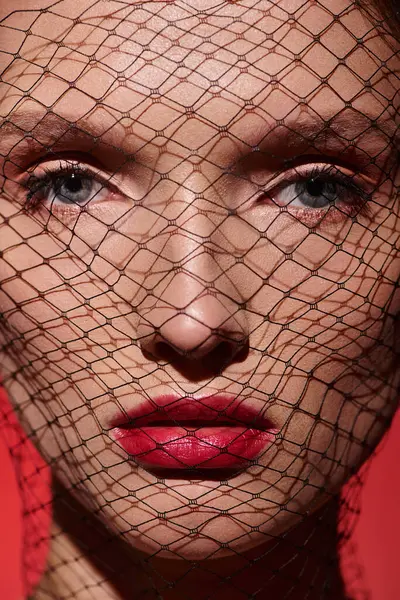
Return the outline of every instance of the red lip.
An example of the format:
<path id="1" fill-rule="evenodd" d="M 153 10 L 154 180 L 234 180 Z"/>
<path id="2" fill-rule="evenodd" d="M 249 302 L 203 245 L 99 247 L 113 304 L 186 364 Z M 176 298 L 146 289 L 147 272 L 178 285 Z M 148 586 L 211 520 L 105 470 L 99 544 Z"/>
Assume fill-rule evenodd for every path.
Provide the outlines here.
<path id="1" fill-rule="evenodd" d="M 250 406 L 238 398 L 218 395 L 197 399 L 163 396 L 145 402 L 127 413 L 118 414 L 111 423 L 111 435 L 141 466 L 160 469 L 237 469 L 247 466 L 268 446 L 274 441 L 278 429 Z"/>

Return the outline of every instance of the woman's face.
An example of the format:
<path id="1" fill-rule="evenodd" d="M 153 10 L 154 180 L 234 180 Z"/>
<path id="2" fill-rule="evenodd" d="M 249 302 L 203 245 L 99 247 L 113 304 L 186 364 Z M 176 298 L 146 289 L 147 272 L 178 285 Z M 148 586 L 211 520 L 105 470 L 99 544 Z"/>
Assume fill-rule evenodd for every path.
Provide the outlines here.
<path id="1" fill-rule="evenodd" d="M 303 1 L 175 2 L 143 3 L 31 0 L 18 3 L 2 0 L 0 33 L 2 80 L 0 89 L 2 186 L 0 201 L 0 310 L 2 314 L 2 372 L 5 386 L 27 428 L 58 479 L 114 532 L 142 551 L 189 558 L 215 557 L 252 548 L 283 532 L 329 497 L 376 444 L 395 408 L 397 385 L 394 319 L 400 306 L 397 284 L 400 266 L 396 251 L 400 232 L 396 139 L 399 61 L 394 40 L 377 32 L 361 10 L 346 0 Z"/>

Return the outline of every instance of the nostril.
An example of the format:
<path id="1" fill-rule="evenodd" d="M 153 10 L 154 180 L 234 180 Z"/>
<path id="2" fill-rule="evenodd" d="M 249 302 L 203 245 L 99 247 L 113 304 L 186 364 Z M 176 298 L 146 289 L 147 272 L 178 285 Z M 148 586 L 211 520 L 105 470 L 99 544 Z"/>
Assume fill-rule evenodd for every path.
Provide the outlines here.
<path id="1" fill-rule="evenodd" d="M 249 345 L 248 340 L 246 340 L 242 343 L 237 345 L 236 352 L 235 350 L 234 357 L 234 362 L 243 362 L 247 357 L 249 353 Z"/>
<path id="2" fill-rule="evenodd" d="M 176 329 L 169 337 L 161 336 L 160 331 L 146 344 L 141 346 L 144 356 L 161 363 L 165 363 L 184 375 L 190 381 L 199 381 L 222 374 L 224 370 L 228 368 L 231 363 L 241 362 L 246 359 L 249 351 L 249 341 L 247 337 L 239 337 L 238 332 L 234 332 L 231 337 L 214 332 L 206 338 L 199 342 L 199 335 L 196 341 L 192 336 L 181 331 L 181 336 L 176 335 Z M 178 341 L 177 345 L 172 342 Z M 197 341 L 197 345 L 193 345 Z"/>
<path id="3" fill-rule="evenodd" d="M 231 358 L 234 352 L 232 345 L 225 341 L 221 341 L 218 345 L 211 350 L 208 357 L 210 361 L 216 361 L 221 362 L 221 359 L 225 358 L 227 361 Z"/>
<path id="4" fill-rule="evenodd" d="M 204 343 L 192 348 L 186 348 L 184 344 L 181 346 L 177 346 L 167 341 L 160 341 L 155 345 L 156 356 L 161 359 L 166 361 L 173 362 L 178 356 L 185 359 L 194 360 L 202 358 L 209 355 L 215 355 L 219 354 L 218 349 L 219 346 L 211 348 L 206 348 L 207 344 Z"/>
<path id="5" fill-rule="evenodd" d="M 172 362 L 176 356 L 176 352 L 169 343 L 162 341 L 158 341 L 155 346 L 155 353 L 156 357 L 167 362 Z"/>
<path id="6" fill-rule="evenodd" d="M 174 347 L 174 345 L 166 341 L 158 341 L 155 346 L 155 354 L 157 358 L 168 362 L 172 362 L 176 360 L 178 356 L 191 361 L 199 360 L 200 359 L 210 364 L 216 363 L 221 364 L 230 361 L 243 347 L 227 341 L 221 341 L 210 347 L 209 344 L 205 343 L 191 349 Z"/>
<path id="7" fill-rule="evenodd" d="M 210 367 L 214 366 L 220 369 L 226 367 L 230 362 L 243 360 L 242 355 L 247 355 L 246 345 L 237 343 L 237 342 L 222 341 L 212 349 L 204 358 Z"/>

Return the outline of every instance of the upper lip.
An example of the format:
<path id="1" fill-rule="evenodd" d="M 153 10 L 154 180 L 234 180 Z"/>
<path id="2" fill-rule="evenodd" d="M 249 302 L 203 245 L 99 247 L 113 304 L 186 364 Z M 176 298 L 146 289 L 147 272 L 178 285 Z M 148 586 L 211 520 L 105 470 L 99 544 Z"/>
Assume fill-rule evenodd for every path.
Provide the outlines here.
<path id="1" fill-rule="evenodd" d="M 251 400 L 225 395 L 216 395 L 199 398 L 194 398 L 170 396 L 160 396 L 150 400 L 145 400 L 135 407 L 124 412 L 120 411 L 111 421 L 111 427 L 130 428 L 149 426 L 184 426 L 189 424 L 200 427 L 205 426 L 209 427 L 215 425 L 224 426 L 249 427 L 264 430 L 277 430 L 276 426 L 267 418 L 251 405 Z"/>

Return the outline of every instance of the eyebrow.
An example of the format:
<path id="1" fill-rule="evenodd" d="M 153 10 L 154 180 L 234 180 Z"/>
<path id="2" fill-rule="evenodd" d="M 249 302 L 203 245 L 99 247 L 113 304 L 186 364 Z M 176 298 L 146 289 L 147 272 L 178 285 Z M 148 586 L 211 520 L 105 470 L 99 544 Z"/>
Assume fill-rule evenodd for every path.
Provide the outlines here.
<path id="1" fill-rule="evenodd" d="M 73 141 L 78 137 L 96 142 L 104 137 L 111 138 L 117 136 L 110 134 L 111 126 L 108 130 L 102 127 L 100 123 L 88 118 L 75 121 L 72 115 L 68 115 L 62 116 L 52 112 L 48 112 L 44 114 L 40 111 L 34 111 L 20 110 L 13 113 L 7 118 L 2 120 L 0 124 L 0 142 L 5 139 L 14 137 L 18 140 L 22 137 L 34 139 L 40 144 L 46 145 L 50 145 L 55 143 L 62 138 L 63 142 Z M 119 123 L 116 119 L 114 126 Z"/>
<path id="2" fill-rule="evenodd" d="M 105 168 L 109 167 L 110 173 L 121 168 L 132 156 L 140 151 L 141 160 L 145 165 L 150 159 L 150 150 L 144 137 L 134 136 L 130 123 L 126 128 L 126 135 L 129 139 L 129 143 L 121 143 L 121 134 L 117 132 L 116 126 L 124 127 L 117 119 L 107 128 L 102 124 L 101 119 L 87 118 L 82 118 L 77 121 L 71 114 L 59 115 L 52 112 L 45 112 L 38 110 L 20 110 L 15 111 L 5 119 L 0 120 L 0 160 L 7 161 L 19 168 L 23 165 L 23 169 L 34 166 L 36 162 L 44 157 L 60 158 L 60 153 L 79 154 L 85 153 L 90 156 L 98 167 L 100 163 Z"/>
<path id="3" fill-rule="evenodd" d="M 357 146 L 357 139 L 362 141 L 362 151 L 365 155 L 365 167 L 376 156 L 395 150 L 400 151 L 400 133 L 393 117 L 375 117 L 347 108 L 347 112 L 331 113 L 317 115 L 308 111 L 296 118 L 290 118 L 263 125 L 258 124 L 253 130 L 244 132 L 245 140 L 234 134 L 238 141 L 264 153 L 284 160 L 295 157 L 295 151 L 304 151 L 305 147 L 333 153 L 361 151 Z M 72 115 L 57 115 L 56 113 L 21 109 L 0 121 L 0 156 L 4 145 L 4 140 L 15 138 L 16 143 L 24 138 L 34 139 L 42 151 L 47 146 L 55 152 L 59 150 L 56 144 L 64 145 L 85 142 L 94 146 L 98 144 L 110 147 L 119 152 L 124 152 L 126 157 L 143 148 L 151 139 L 151 135 L 157 133 L 149 127 L 149 140 L 145 140 L 141 137 L 136 138 L 135 148 L 130 147 L 134 138 L 134 119 L 129 126 L 129 143 L 120 145 L 119 136 L 113 128 L 122 122 L 116 120 L 108 129 L 93 117 L 80 118 L 76 123 Z M 20 156 L 17 148 L 13 147 L 12 151 L 16 157 Z M 26 149 L 20 153 L 26 155 Z"/>
<path id="4" fill-rule="evenodd" d="M 343 147 L 355 147 L 358 140 L 362 140 L 365 150 L 375 150 L 371 157 L 387 146 L 391 146 L 398 149 L 400 140 L 399 129 L 393 118 L 382 118 L 376 119 L 369 115 L 351 109 L 346 112 L 331 114 L 312 115 L 308 112 L 294 120 L 280 121 L 269 131 L 263 135 L 261 130 L 257 133 L 261 136 L 260 149 L 267 148 L 272 144 L 275 138 L 284 137 L 286 148 L 297 147 L 303 143 L 316 146 L 324 146 L 328 150 L 334 150 Z M 375 144 L 380 141 L 379 147 Z"/>

